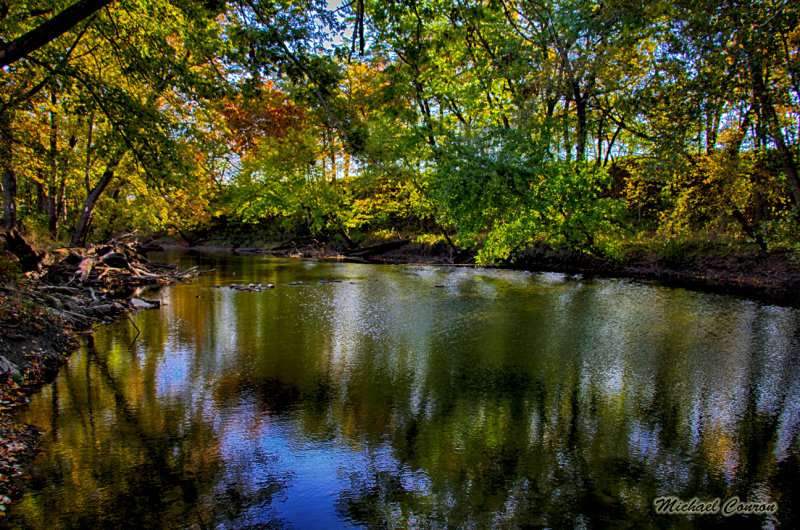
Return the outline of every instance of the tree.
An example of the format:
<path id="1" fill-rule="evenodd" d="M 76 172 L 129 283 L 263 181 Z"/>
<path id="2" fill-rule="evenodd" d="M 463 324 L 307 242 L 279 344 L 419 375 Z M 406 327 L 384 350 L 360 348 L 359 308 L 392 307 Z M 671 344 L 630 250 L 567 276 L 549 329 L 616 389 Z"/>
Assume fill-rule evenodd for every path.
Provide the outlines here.
<path id="1" fill-rule="evenodd" d="M 2 171 L 3 205 L 3 226 L 5 230 L 9 231 L 15 228 L 17 220 L 16 203 L 16 195 L 17 181 L 13 166 L 13 148 L 12 115 L 10 111 L 3 109 L 0 112 L 0 171 Z"/>
<path id="2" fill-rule="evenodd" d="M 114 0 L 80 0 L 52 18 L 8 43 L 0 43 L 0 68 L 7 66 L 24 57 L 59 37 L 73 28 L 81 22 L 112 2 Z"/>
<path id="3" fill-rule="evenodd" d="M 71 239 L 73 244 L 85 244 L 94 212 L 100 198 L 111 185 L 118 195 L 123 185 L 132 181 L 132 174 L 140 172 L 146 176 L 148 189 L 139 189 L 137 193 L 163 193 L 165 188 L 178 184 L 182 175 L 190 173 L 187 162 L 179 153 L 181 143 L 187 141 L 185 122 L 192 113 L 224 85 L 217 53 L 221 29 L 213 17 L 216 13 L 195 4 L 153 0 L 145 5 L 123 2 L 117 4 L 113 17 L 101 12 L 64 47 L 57 42 L 40 50 L 20 67 L 5 73 L 15 90 L 6 104 L 6 109 L 25 108 L 23 116 L 28 131 L 15 140 L 18 150 L 32 161 L 20 174 L 27 190 L 35 187 L 48 217 L 47 224 L 54 236 L 58 237 L 60 220 L 71 213 L 75 229 Z M 80 209 L 68 206 L 80 200 Z M 76 196 L 82 188 L 83 198 Z"/>

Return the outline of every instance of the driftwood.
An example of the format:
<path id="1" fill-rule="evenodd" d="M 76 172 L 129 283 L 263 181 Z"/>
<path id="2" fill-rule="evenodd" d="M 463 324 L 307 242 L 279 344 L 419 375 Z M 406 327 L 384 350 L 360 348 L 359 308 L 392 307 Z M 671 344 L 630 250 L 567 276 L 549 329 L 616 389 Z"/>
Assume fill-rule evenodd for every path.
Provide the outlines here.
<path id="1" fill-rule="evenodd" d="M 131 308 L 136 310 L 143 309 L 152 309 L 160 307 L 160 300 L 148 300 L 137 298 L 131 298 L 128 302 Z"/>
<path id="2" fill-rule="evenodd" d="M 40 279 L 51 286 L 77 285 L 115 289 L 130 286 L 140 286 L 165 284 L 184 279 L 198 273 L 196 268 L 180 272 L 175 265 L 153 263 L 140 253 L 135 243 L 117 243 L 113 245 L 109 244 L 86 249 L 59 249 L 51 252 L 47 261 L 53 262 L 43 273 Z"/>
<path id="3" fill-rule="evenodd" d="M 120 313 L 126 309 L 122 305 L 115 302 L 104 304 L 99 304 L 88 307 L 89 312 L 95 316 L 101 318 L 119 313 Z"/>
<path id="4" fill-rule="evenodd" d="M 152 300 L 123 301 L 134 287 L 162 285 L 184 280 L 200 273 L 197 267 L 181 271 L 174 265 L 153 263 L 140 253 L 135 242 L 120 242 L 133 234 L 120 237 L 108 244 L 95 247 L 59 249 L 37 256 L 42 271 L 31 272 L 28 276 L 32 282 L 20 290 L 4 286 L 0 289 L 16 293 L 47 307 L 74 328 L 81 329 L 100 321 L 109 321 L 128 311 L 159 307 L 159 301 Z"/>
<path id="5" fill-rule="evenodd" d="M 306 248 L 312 249 L 311 255 L 325 259 L 324 247 L 329 238 L 323 235 L 318 236 L 305 236 L 282 243 L 269 249 L 259 248 L 237 248 L 232 251 L 238 254 L 261 254 L 281 256 L 302 257 Z M 342 256 L 338 256 L 334 259 L 339 259 L 343 256 L 352 261 L 367 262 L 365 258 L 386 253 L 402 247 L 410 243 L 411 239 L 400 239 L 362 248 L 352 247 L 342 251 Z"/>
<path id="6" fill-rule="evenodd" d="M 126 240 L 130 240 L 136 237 L 137 233 L 137 230 L 114 237 L 109 241 L 109 245 L 113 246 L 123 242 Z"/>
<path id="7" fill-rule="evenodd" d="M 311 235 L 298 237 L 280 244 L 268 250 L 271 251 L 280 251 L 295 250 L 300 247 L 317 245 L 316 246 L 320 247 L 324 246 L 328 239 L 323 233 L 319 235 Z"/>
<path id="8" fill-rule="evenodd" d="M 115 251 L 109 251 L 100 257 L 101 262 L 112 267 L 124 268 L 129 267 L 129 261 L 127 257 L 124 253 Z"/>
<path id="9" fill-rule="evenodd" d="M 246 255 L 260 255 L 262 254 L 267 255 L 282 256 L 286 256 L 289 249 L 279 250 L 275 249 L 253 248 L 237 248 L 232 250 L 233 254 Z M 292 248 L 296 250 L 296 246 Z"/>
<path id="10" fill-rule="evenodd" d="M 72 283 L 77 280 L 81 284 L 85 284 L 87 279 L 91 273 L 94 266 L 94 258 L 84 258 L 78 265 L 77 269 L 69 283 Z"/>
<path id="11" fill-rule="evenodd" d="M 60 293 L 71 295 L 79 294 L 82 292 L 80 288 L 58 285 L 40 285 L 35 288 L 41 291 L 54 291 Z"/>

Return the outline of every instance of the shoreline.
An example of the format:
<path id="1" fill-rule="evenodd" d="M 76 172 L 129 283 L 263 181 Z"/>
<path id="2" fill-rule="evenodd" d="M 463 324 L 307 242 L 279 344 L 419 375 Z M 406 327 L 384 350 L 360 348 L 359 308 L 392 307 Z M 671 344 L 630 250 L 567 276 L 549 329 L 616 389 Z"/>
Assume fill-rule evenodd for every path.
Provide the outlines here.
<path id="1" fill-rule="evenodd" d="M 667 259 L 648 253 L 642 253 L 620 263 L 613 262 L 583 253 L 538 244 L 517 255 L 515 262 L 486 267 L 534 272 L 556 272 L 594 277 L 620 278 L 657 283 L 670 287 L 685 288 L 696 291 L 737 296 L 772 305 L 800 307 L 800 255 L 786 252 L 761 253 L 753 250 L 710 253 L 693 252 L 679 258 Z M 474 254 L 460 254 L 456 260 L 453 251 L 444 244 L 433 245 L 410 243 L 390 251 L 367 257 L 348 256 L 345 246 L 332 246 L 321 249 L 308 246 L 289 249 L 272 249 L 264 247 L 240 247 L 217 244 L 193 246 L 174 244 L 162 244 L 165 250 L 178 250 L 202 252 L 216 252 L 246 255 L 266 255 L 278 257 L 312 259 L 379 264 L 474 266 Z"/>
<path id="2" fill-rule="evenodd" d="M 27 397 L 55 379 L 60 369 L 80 346 L 78 334 L 88 330 L 75 328 L 40 305 L 33 305 L 5 295 L 8 291 L 0 288 L 0 329 L 2 333 L 0 340 L 0 442 L 0 498 L 0 524 L 5 516 L 6 507 L 20 498 L 23 493 L 26 470 L 39 451 L 39 439 L 42 432 L 38 427 L 20 422 L 15 417 L 18 410 L 31 400 Z"/>
<path id="3" fill-rule="evenodd" d="M 39 270 L 37 280 L 25 280 L 9 285 L 0 285 L 0 527 L 8 506 L 23 495 L 26 468 L 38 453 L 41 430 L 37 427 L 20 422 L 15 417 L 17 410 L 31 401 L 28 397 L 56 378 L 60 369 L 81 345 L 78 335 L 92 333 L 95 324 L 111 322 L 133 311 L 160 307 L 157 301 L 137 298 L 137 288 L 169 284 L 194 275 L 194 270 L 179 271 L 173 266 L 149 262 L 143 254 L 125 245 L 118 244 L 87 249 L 57 249 L 44 259 L 44 253 L 38 259 L 49 262 Z"/>

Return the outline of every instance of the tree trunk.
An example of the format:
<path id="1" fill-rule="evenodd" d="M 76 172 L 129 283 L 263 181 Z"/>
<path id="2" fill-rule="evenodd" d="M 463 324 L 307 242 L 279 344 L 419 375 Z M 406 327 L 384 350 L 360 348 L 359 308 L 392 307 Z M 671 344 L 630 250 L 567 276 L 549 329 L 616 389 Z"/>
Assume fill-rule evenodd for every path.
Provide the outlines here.
<path id="1" fill-rule="evenodd" d="M 3 228 L 10 231 L 16 227 L 16 197 L 17 185 L 15 173 L 11 167 L 4 164 L 2 176 L 3 198 Z"/>
<path id="2" fill-rule="evenodd" d="M 566 154 L 566 161 L 570 162 L 572 158 L 572 148 L 570 134 L 569 114 L 572 101 L 571 95 L 568 94 L 565 99 L 563 119 L 564 151 Z"/>
<path id="3" fill-rule="evenodd" d="M 584 94 L 582 94 L 580 88 L 580 83 L 574 80 L 572 84 L 573 92 L 573 97 L 575 102 L 577 123 L 576 136 L 576 162 L 584 162 L 586 158 L 586 148 L 588 136 L 588 107 L 589 97 L 592 81 Z"/>
<path id="4" fill-rule="evenodd" d="M 46 209 L 46 192 L 43 184 L 39 182 L 34 183 L 36 194 L 36 212 L 40 215 L 45 213 Z"/>
<path id="5" fill-rule="evenodd" d="M 576 162 L 584 162 L 586 155 L 586 145 L 588 132 L 587 129 L 587 123 L 586 100 L 582 98 L 575 100 L 577 117 L 576 144 Z"/>
<path id="6" fill-rule="evenodd" d="M 331 182 L 335 183 L 337 179 L 337 173 L 336 152 L 334 136 L 329 128 L 327 132 L 328 138 L 328 142 L 330 150 L 331 168 Z"/>
<path id="7" fill-rule="evenodd" d="M 605 115 L 601 115 L 598 122 L 597 131 L 597 149 L 596 154 L 595 165 L 599 166 L 603 160 L 603 143 L 604 127 Z"/>
<path id="8" fill-rule="evenodd" d="M 761 107 L 761 111 L 767 122 L 767 128 L 769 133 L 776 145 L 781 157 L 784 167 L 796 210 L 800 211 L 800 178 L 797 165 L 790 149 L 786 144 L 771 97 L 765 84 L 760 66 L 756 60 L 750 59 L 750 67 L 753 84 L 754 95 L 758 100 Z"/>
<path id="9" fill-rule="evenodd" d="M 102 236 L 102 241 L 111 241 L 113 236 L 114 224 L 117 218 L 117 210 L 113 210 L 106 224 L 107 224 L 107 228 L 105 232 Z M 114 189 L 112 193 L 111 191 L 110 197 L 113 202 L 118 202 L 120 196 L 122 192 L 124 186 L 124 182 L 117 182 Z"/>
<path id="10" fill-rule="evenodd" d="M 392 241 L 368 247 L 344 251 L 344 255 L 355 257 L 366 257 L 378 254 L 382 254 L 406 245 L 412 241 L 409 239 L 402 239 L 400 240 Z"/>
<path id="11" fill-rule="evenodd" d="M 13 169 L 13 142 L 11 126 L 12 122 L 12 112 L 8 109 L 0 110 L 0 169 L 2 173 L 3 205 L 3 228 L 8 231 L 15 229 L 17 220 L 16 213 L 16 205 L 17 185 L 16 176 Z"/>
<path id="12" fill-rule="evenodd" d="M 48 181 L 47 211 L 48 217 L 48 229 L 52 237 L 57 240 L 58 238 L 59 220 L 57 207 L 56 190 L 56 186 L 58 170 L 57 163 L 57 141 L 58 129 L 56 119 L 55 109 L 57 102 L 56 90 L 54 88 L 51 94 L 51 100 L 52 108 L 50 114 L 50 126 L 48 160 L 50 168 L 50 177 Z"/>
<path id="13" fill-rule="evenodd" d="M 60 235 L 61 222 L 66 219 L 66 202 L 65 198 L 66 186 L 66 167 L 61 175 L 58 188 L 58 193 L 55 199 L 55 210 L 56 220 L 53 235 L 54 239 L 58 240 Z"/>
<path id="14" fill-rule="evenodd" d="M 110 160 L 102 176 L 95 186 L 88 192 L 71 242 L 71 246 L 76 247 L 81 247 L 85 246 L 91 220 L 94 210 L 97 201 L 103 192 L 114 178 L 116 169 L 126 152 L 127 148 L 118 148 Z"/>
<path id="15" fill-rule="evenodd" d="M 783 135 L 780 130 L 779 126 L 777 124 L 770 126 L 771 132 L 771 136 L 776 143 L 780 152 L 786 175 L 787 180 L 794 200 L 796 210 L 800 211 L 800 176 L 798 173 L 798 168 L 791 151 L 786 144 Z"/>
<path id="16" fill-rule="evenodd" d="M 716 148 L 720 125 L 723 105 L 719 105 L 710 110 L 706 115 L 706 129 L 705 133 L 706 139 L 706 154 L 711 154 Z"/>
<path id="17" fill-rule="evenodd" d="M 20 267 L 23 272 L 27 272 L 39 270 L 39 266 L 44 256 L 44 253 L 36 253 L 34 250 L 20 234 L 17 230 L 10 230 L 3 234 L 6 244 L 6 248 L 18 258 Z"/>

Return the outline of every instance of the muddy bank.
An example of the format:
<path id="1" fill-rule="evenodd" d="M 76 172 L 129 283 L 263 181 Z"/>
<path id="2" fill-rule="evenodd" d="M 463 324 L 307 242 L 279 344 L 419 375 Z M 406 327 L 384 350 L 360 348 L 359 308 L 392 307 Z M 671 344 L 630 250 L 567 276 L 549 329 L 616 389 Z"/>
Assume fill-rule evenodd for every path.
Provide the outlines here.
<path id="1" fill-rule="evenodd" d="M 141 250 L 130 244 L 117 243 L 85 249 L 60 249 L 44 253 L 32 252 L 35 257 L 22 266 L 30 270 L 12 282 L 0 282 L 0 521 L 4 515 L 7 506 L 22 494 L 24 468 L 37 453 L 40 432 L 37 428 L 14 420 L 13 411 L 28 402 L 27 396 L 54 379 L 60 368 L 80 345 L 77 337 L 82 333 L 91 333 L 93 326 L 118 318 L 130 311 L 158 308 L 158 301 L 138 298 L 138 289 L 168 284 L 194 276 L 198 270 L 180 271 L 174 265 L 151 263 Z"/>
<path id="2" fill-rule="evenodd" d="M 643 252 L 629 256 L 622 262 L 614 262 L 586 254 L 565 249 L 556 249 L 544 244 L 537 244 L 515 256 L 513 261 L 500 267 L 520 270 L 570 273 L 594 276 L 616 277 L 652 281 L 671 286 L 688 288 L 701 291 L 736 295 L 772 304 L 800 307 L 800 255 L 786 252 L 765 253 L 755 250 L 721 251 L 710 253 L 701 251 L 689 252 L 679 257 L 667 258 L 651 253 Z M 422 245 L 411 246 L 379 257 L 385 262 L 398 263 L 418 262 L 437 263 L 473 263 L 474 254 L 469 253 L 456 255 L 444 244 L 426 248 Z"/>
<path id="3" fill-rule="evenodd" d="M 665 285 L 688 288 L 703 291 L 736 295 L 778 305 L 800 306 L 800 255 L 782 252 L 764 253 L 752 250 L 706 253 L 698 251 L 674 258 L 666 258 L 650 253 L 642 253 L 628 257 L 624 262 L 618 263 L 579 253 L 553 249 L 543 245 L 537 245 L 520 254 L 513 267 L 528 270 L 553 271 L 656 281 Z"/>
<path id="4" fill-rule="evenodd" d="M 499 267 L 521 270 L 559 272 L 596 276 L 620 277 L 658 282 L 667 285 L 711 292 L 737 295 L 773 304 L 800 306 L 800 254 L 788 252 L 763 253 L 757 250 L 719 250 L 712 252 L 698 250 L 667 258 L 651 252 L 641 252 L 630 255 L 623 261 L 617 262 L 566 249 L 555 249 L 545 244 L 537 244 L 514 256 L 513 260 Z M 246 254 L 262 254 L 288 257 L 326 259 L 372 263 L 474 265 L 475 252 L 457 251 L 445 243 L 431 245 L 399 240 L 382 251 L 363 253 L 364 248 L 350 248 L 342 244 L 315 245 L 313 240 L 304 239 L 267 248 L 252 247 L 238 248 L 218 245 L 214 247 L 190 247 L 199 250 L 210 249 Z M 171 248 L 191 248 L 174 244 Z M 381 245 L 372 245 L 365 249 L 375 249 Z"/>
<path id="5" fill-rule="evenodd" d="M 37 453 L 40 431 L 35 427 L 18 422 L 13 417 L 14 410 L 28 402 L 28 395 L 54 378 L 71 353 L 80 346 L 75 331 L 69 328 L 68 323 L 43 307 L 14 294 L 0 291 L 0 520 L 4 514 L 6 506 L 21 495 L 25 467 Z"/>

